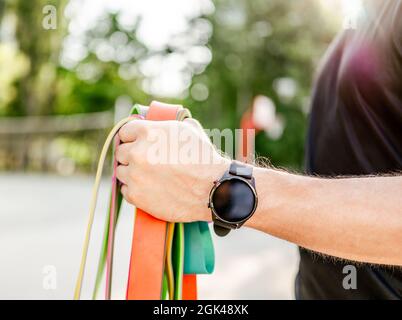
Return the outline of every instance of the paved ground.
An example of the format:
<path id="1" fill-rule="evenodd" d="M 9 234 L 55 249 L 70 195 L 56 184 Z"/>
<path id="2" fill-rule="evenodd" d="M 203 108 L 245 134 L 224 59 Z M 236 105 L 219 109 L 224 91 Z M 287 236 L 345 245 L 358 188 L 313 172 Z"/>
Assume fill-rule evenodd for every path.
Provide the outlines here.
<path id="1" fill-rule="evenodd" d="M 87 217 L 88 202 L 94 178 L 85 176 L 68 178 L 44 175 L 0 174 L 0 299 L 68 299 L 72 297 L 74 282 L 78 266 Z M 200 298 L 211 299 L 293 299 L 293 283 L 297 268 L 298 256 L 296 246 L 251 230 L 246 229 L 234 232 L 224 239 L 214 238 L 216 253 L 216 268 L 214 274 L 199 277 Z M 125 203 L 121 221 L 117 229 L 115 273 L 113 293 L 115 299 L 123 299 L 127 274 L 133 216 L 129 205 Z M 96 243 L 90 248 L 88 270 L 94 270 L 100 239 L 100 232 L 104 217 L 106 202 L 100 202 L 98 209 L 93 234 Z M 108 188 L 104 186 L 101 190 L 101 199 L 107 199 Z M 89 297 L 89 288 L 84 288 L 83 297 Z M 88 282 L 93 279 L 89 271 Z"/>

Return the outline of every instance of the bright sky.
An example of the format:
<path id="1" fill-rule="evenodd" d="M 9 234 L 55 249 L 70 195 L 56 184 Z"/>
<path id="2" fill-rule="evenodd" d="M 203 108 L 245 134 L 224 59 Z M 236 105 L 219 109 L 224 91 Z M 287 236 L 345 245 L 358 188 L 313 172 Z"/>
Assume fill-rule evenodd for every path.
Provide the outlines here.
<path id="1" fill-rule="evenodd" d="M 214 10 L 214 6 L 210 0 L 143 0 L 139 1 L 127 0 L 71 0 L 64 13 L 70 20 L 69 30 L 70 36 L 65 40 L 64 53 L 62 57 L 62 64 L 67 67 L 72 67 L 86 56 L 88 50 L 80 43 L 80 39 L 85 31 L 92 28 L 102 15 L 106 12 L 119 12 L 119 22 L 124 26 L 133 26 L 140 16 L 142 21 L 137 31 L 137 36 L 150 50 L 159 50 L 169 43 L 172 36 L 188 30 L 188 21 L 203 14 L 211 14 Z M 191 82 L 192 74 L 185 70 L 185 62 L 190 60 L 208 63 L 212 58 L 209 49 L 203 46 L 195 46 L 188 50 L 185 57 L 173 53 L 166 59 L 156 56 L 140 64 L 140 70 L 146 77 L 143 83 L 143 89 L 147 92 L 159 96 L 170 97 L 179 97 L 185 94 Z M 107 59 L 108 52 L 106 47 L 98 56 Z M 122 70 L 123 77 L 130 72 Z M 205 100 L 208 95 L 203 94 Z"/>
<path id="2" fill-rule="evenodd" d="M 345 20 L 348 19 L 356 19 L 360 13 L 362 8 L 362 0 L 319 0 L 321 4 L 328 14 L 333 13 L 331 14 L 336 14 L 341 15 L 341 18 Z M 339 8 L 341 9 L 339 12 Z"/>
<path id="3" fill-rule="evenodd" d="M 143 19 L 137 32 L 137 37 L 149 48 L 155 50 L 161 49 L 168 43 L 172 36 L 188 29 L 188 23 L 189 19 L 205 14 L 213 13 L 214 7 L 212 0 L 75 0 L 71 0 L 66 9 L 66 15 L 71 21 L 69 28 L 70 36 L 66 39 L 65 46 L 64 65 L 71 67 L 87 55 L 87 49 L 80 42 L 80 38 L 85 31 L 92 28 L 98 19 L 106 12 L 121 12 L 120 21 L 123 25 L 129 26 L 134 24 L 139 16 Z M 183 56 L 173 55 L 168 59 L 164 60 L 157 56 L 139 67 L 147 77 L 143 84 L 143 89 L 149 93 L 162 96 L 173 96 L 184 95 L 191 81 L 191 74 L 183 73 Z M 360 0 L 319 0 L 327 14 L 335 14 L 353 17 L 358 13 L 360 6 Z M 204 47 L 199 47 L 192 50 L 190 59 L 201 60 L 208 62 L 211 58 L 209 50 Z M 202 96 L 207 99 L 208 94 Z M 340 5 L 343 10 L 338 10 Z"/>
<path id="4" fill-rule="evenodd" d="M 198 16 L 203 13 L 211 13 L 215 10 L 211 0 L 139 0 L 135 1 L 131 0 L 71 0 L 66 10 L 66 16 L 74 18 L 73 22 L 70 27 L 70 31 L 74 33 L 79 33 L 91 27 L 98 18 L 106 11 L 114 12 L 119 11 L 122 13 L 122 21 L 129 26 L 136 22 L 137 16 L 141 16 L 143 20 L 137 34 L 140 39 L 148 46 L 153 49 L 158 49 L 166 43 L 172 35 L 180 32 L 186 30 L 188 26 L 187 21 L 192 18 Z"/>

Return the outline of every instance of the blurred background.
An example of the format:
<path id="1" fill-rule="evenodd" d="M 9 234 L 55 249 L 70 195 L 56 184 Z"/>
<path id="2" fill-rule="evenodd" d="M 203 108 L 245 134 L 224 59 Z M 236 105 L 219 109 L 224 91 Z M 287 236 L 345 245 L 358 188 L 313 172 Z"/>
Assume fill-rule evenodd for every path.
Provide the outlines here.
<path id="1" fill-rule="evenodd" d="M 345 17 L 353 13 L 359 1 L 343 0 L 153 0 L 141 1 L 119 0 L 0 0 L 0 298 L 71 298 L 81 250 L 89 199 L 97 158 L 107 132 L 116 120 L 125 116 L 133 103 L 147 104 L 154 99 L 186 105 L 206 128 L 237 129 L 258 95 L 267 97 L 275 116 L 257 131 L 255 146 L 257 155 L 267 157 L 273 165 L 297 171 L 303 171 L 304 144 L 309 108 L 310 88 L 318 62 L 335 35 L 345 25 Z M 298 254 L 295 246 L 250 230 L 242 230 L 225 240 L 215 239 L 217 262 L 215 273 L 200 279 L 200 298 L 211 299 L 293 299 L 293 279 L 297 270 Z M 114 298 L 124 298 L 132 220 L 132 209 L 126 204 L 118 230 L 116 272 Z M 106 171 L 93 242 L 100 242 L 100 232 L 109 192 Z M 43 283 L 50 269 L 57 273 L 57 286 L 50 288 Z M 94 268 L 95 253 L 87 268 Z M 92 252 L 98 252 L 95 243 Z"/>

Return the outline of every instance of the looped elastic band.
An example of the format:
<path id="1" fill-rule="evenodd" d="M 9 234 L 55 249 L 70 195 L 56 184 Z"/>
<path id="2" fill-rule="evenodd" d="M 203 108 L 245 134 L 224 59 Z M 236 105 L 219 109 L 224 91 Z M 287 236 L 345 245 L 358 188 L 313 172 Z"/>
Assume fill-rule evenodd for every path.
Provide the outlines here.
<path id="1" fill-rule="evenodd" d="M 74 297 L 76 300 L 80 299 L 81 292 L 83 279 L 85 271 L 85 267 L 86 263 L 89 244 L 93 223 L 97 200 L 101 178 L 104 165 L 108 150 L 111 144 L 114 137 L 122 126 L 129 122 L 133 120 L 133 117 L 127 117 L 116 124 L 110 132 L 102 148 L 101 154 L 99 159 L 98 164 L 95 180 L 93 187 L 91 199 L 90 203 L 89 216 L 84 242 L 80 266 L 75 288 Z"/>
<path id="2" fill-rule="evenodd" d="M 134 225 L 127 292 L 127 299 L 197 299 L 197 291 L 196 274 L 211 273 L 214 267 L 214 254 L 212 241 L 208 226 L 206 222 L 182 223 L 169 223 L 159 220 L 138 208 L 137 207 Z M 91 199 L 88 224 L 85 236 L 81 262 L 75 289 L 74 298 L 79 300 L 81 291 L 94 216 L 102 171 L 108 150 L 119 129 L 128 122 L 135 119 L 144 119 L 157 121 L 172 120 L 177 120 L 181 121 L 191 116 L 188 110 L 178 105 L 169 105 L 153 101 L 149 107 L 136 105 L 131 112 L 133 115 L 118 122 L 109 133 L 101 152 Z M 116 176 L 117 161 L 113 155 L 112 190 L 101 250 L 93 295 L 95 299 L 106 264 L 106 276 L 105 299 L 111 299 L 111 293 L 114 235 L 122 200 L 119 183 Z M 115 137 L 115 149 L 119 143 L 119 139 Z"/>
<path id="3" fill-rule="evenodd" d="M 128 300 L 156 300 L 163 299 L 163 291 L 164 273 L 166 275 L 169 297 L 171 299 L 181 299 L 181 292 L 184 263 L 183 259 L 184 253 L 184 230 L 182 224 L 175 224 L 160 220 L 145 212 L 137 207 L 134 226 L 127 292 L 126 296 Z M 152 101 L 144 119 L 156 121 L 176 120 L 181 121 L 190 116 L 190 113 L 180 105 L 170 105 Z M 181 256 L 172 256 L 172 251 L 177 254 L 181 254 Z"/>

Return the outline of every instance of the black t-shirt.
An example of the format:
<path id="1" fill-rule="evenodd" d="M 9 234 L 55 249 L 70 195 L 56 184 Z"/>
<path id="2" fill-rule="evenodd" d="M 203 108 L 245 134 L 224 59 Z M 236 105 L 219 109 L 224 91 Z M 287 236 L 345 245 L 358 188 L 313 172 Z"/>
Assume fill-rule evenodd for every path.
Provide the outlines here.
<path id="1" fill-rule="evenodd" d="M 355 29 L 344 30 L 335 40 L 322 62 L 313 91 L 309 131 L 307 140 L 306 169 L 307 173 L 325 176 L 363 175 L 402 172 L 402 0 L 375 1 L 375 6 L 367 8 L 363 19 Z M 300 299 L 402 299 L 402 267 L 388 267 L 348 262 L 320 255 L 304 249 L 299 249 L 301 257 L 299 271 L 296 281 L 296 297 Z M 344 289 L 343 280 L 350 273 L 344 270 L 345 265 L 356 265 L 357 289 Z M 353 209 L 348 214 L 353 215 Z"/>

